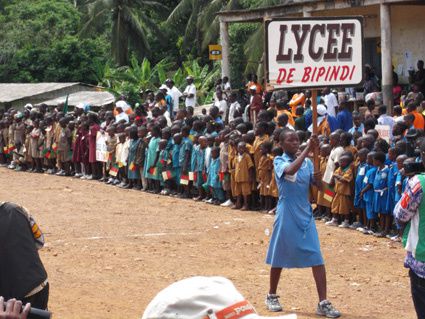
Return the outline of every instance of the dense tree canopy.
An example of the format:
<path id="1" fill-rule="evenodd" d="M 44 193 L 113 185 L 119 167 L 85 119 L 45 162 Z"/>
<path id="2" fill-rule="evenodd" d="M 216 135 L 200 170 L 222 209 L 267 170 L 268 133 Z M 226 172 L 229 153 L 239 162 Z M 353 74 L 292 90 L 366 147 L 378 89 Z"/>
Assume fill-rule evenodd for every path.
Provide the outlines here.
<path id="1" fill-rule="evenodd" d="M 146 57 L 154 65 L 161 61 L 167 61 L 167 75 L 171 76 L 186 65 L 195 62 L 202 66 L 207 65 L 210 72 L 216 73 L 218 65 L 209 62 L 207 46 L 218 42 L 219 28 L 217 13 L 221 10 L 252 8 L 286 2 L 290 0 L 134 0 L 0 0 L 0 82 L 76 81 L 95 83 L 103 83 L 105 70 L 112 70 L 119 66 L 128 65 L 132 56 L 140 62 Z M 243 81 L 244 74 L 256 72 L 261 65 L 262 53 L 262 30 L 260 24 L 237 24 L 230 27 L 232 68 L 231 74 L 239 86 Z M 120 72 L 119 68 L 111 75 Z"/>
<path id="2" fill-rule="evenodd" d="M 39 0 L 23 1 L 13 0 L 3 7 L 3 14 L 0 14 L 0 65 L 0 82 L 7 82 L 70 81 L 80 81 L 92 83 L 95 79 L 91 71 L 91 65 L 94 59 L 106 61 L 109 44 L 103 36 L 81 40 L 78 35 L 82 15 L 69 1 L 61 0 Z"/>

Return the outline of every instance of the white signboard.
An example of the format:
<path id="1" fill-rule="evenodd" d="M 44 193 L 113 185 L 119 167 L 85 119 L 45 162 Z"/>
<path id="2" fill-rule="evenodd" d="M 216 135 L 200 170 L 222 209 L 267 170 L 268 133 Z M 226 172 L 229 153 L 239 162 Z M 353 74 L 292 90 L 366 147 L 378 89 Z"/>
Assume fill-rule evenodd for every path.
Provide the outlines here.
<path id="1" fill-rule="evenodd" d="M 266 48 L 267 78 L 269 85 L 275 88 L 298 88 L 336 86 L 346 87 L 359 85 L 363 79 L 363 29 L 361 17 L 347 17 L 315 18 L 276 19 L 266 22 Z"/>
<path id="2" fill-rule="evenodd" d="M 107 162 L 108 158 L 108 154 L 107 150 L 106 141 L 105 135 L 99 132 L 98 131 L 96 138 L 96 160 L 102 162 Z"/>

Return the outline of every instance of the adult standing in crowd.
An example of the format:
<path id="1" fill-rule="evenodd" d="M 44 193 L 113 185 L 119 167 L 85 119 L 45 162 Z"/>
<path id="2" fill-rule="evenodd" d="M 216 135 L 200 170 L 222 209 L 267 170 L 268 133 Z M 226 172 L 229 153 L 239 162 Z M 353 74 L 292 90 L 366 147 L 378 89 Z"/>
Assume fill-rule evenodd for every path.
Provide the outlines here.
<path id="1" fill-rule="evenodd" d="M 174 85 L 174 81 L 170 79 L 167 79 L 165 83 L 169 90 L 168 93 L 171 97 L 173 102 L 173 110 L 172 119 L 174 119 L 174 117 L 177 113 L 179 110 L 179 100 L 182 95 L 182 94 L 178 88 Z"/>
<path id="2" fill-rule="evenodd" d="M 416 71 L 412 71 L 414 70 L 409 71 L 409 82 L 418 86 L 418 90 L 424 95 L 425 95 L 425 76 L 424 61 L 420 59 L 417 63 L 417 66 L 418 70 Z"/>
<path id="3" fill-rule="evenodd" d="M 281 274 L 282 268 L 303 268 L 312 267 L 314 277 L 319 297 L 319 302 L 317 306 L 317 314 L 332 318 L 338 318 L 340 314 L 327 299 L 327 293 L 326 272 L 320 246 L 318 235 L 309 200 L 309 190 L 312 183 L 321 188 L 322 184 L 320 173 L 313 173 L 313 164 L 307 157 L 314 149 L 318 150 L 319 144 L 318 136 L 313 135 L 310 139 L 306 148 L 297 156 L 300 144 L 298 135 L 292 130 L 281 132 L 280 141 L 284 154 L 275 158 L 274 163 L 274 170 L 279 192 L 279 199 L 273 231 L 266 259 L 266 263 L 271 265 L 270 278 L 270 288 L 266 300 L 267 308 L 271 311 L 283 311 L 276 293 Z"/>
<path id="4" fill-rule="evenodd" d="M 230 94 L 229 99 L 230 106 L 229 109 L 229 119 L 228 117 L 229 122 L 233 122 L 236 117 L 241 115 L 241 107 L 238 101 L 237 100 L 237 94 L 234 92 Z"/>
<path id="5" fill-rule="evenodd" d="M 219 113 L 224 123 L 227 123 L 228 115 L 228 105 L 226 100 L 224 99 L 222 90 L 221 89 L 217 89 L 216 92 L 216 96 L 217 100 L 215 101 L 214 106 L 218 107 L 219 111 Z"/>
<path id="6" fill-rule="evenodd" d="M 47 274 L 39 256 L 38 251 L 44 244 L 44 238 L 41 231 L 27 210 L 22 207 L 12 203 L 4 202 L 0 204 L 0 296 L 2 296 L 7 300 L 13 298 L 22 300 L 24 304 L 31 303 L 32 307 L 42 309 L 47 309 L 49 293 L 49 286 L 47 278 Z"/>
<path id="7" fill-rule="evenodd" d="M 343 130 L 347 132 L 352 128 L 353 124 L 352 113 L 348 110 L 348 106 L 346 102 L 340 104 L 337 116 L 338 128 Z"/>
<path id="8" fill-rule="evenodd" d="M 336 96 L 331 92 L 329 87 L 327 87 L 322 91 L 325 106 L 327 107 L 327 111 L 328 115 L 335 117 L 336 117 L 336 113 L 338 109 L 338 102 Z"/>
<path id="9" fill-rule="evenodd" d="M 404 264 L 409 270 L 412 297 L 418 318 L 419 319 L 425 318 L 425 199 L 423 195 L 425 188 L 425 174 L 419 174 L 414 176 L 408 181 L 405 191 L 395 207 L 394 214 L 397 223 L 404 228 L 403 241 L 403 245 L 407 252 Z M 420 148 L 422 161 L 425 165 L 425 138 L 420 141 Z"/>
<path id="10" fill-rule="evenodd" d="M 195 108 L 197 101 L 196 93 L 197 95 L 196 87 L 194 83 L 194 78 L 191 76 L 186 77 L 187 85 L 184 91 L 183 96 L 185 99 L 185 106 L 188 107 L 190 106 Z"/>

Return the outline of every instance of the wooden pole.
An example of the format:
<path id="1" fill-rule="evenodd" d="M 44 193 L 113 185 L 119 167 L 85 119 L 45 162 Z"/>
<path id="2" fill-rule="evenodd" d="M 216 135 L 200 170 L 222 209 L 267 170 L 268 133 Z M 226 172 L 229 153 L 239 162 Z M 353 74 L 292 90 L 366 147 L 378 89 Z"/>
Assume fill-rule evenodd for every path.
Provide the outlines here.
<path id="1" fill-rule="evenodd" d="M 221 63 L 222 79 L 225 75 L 226 76 L 230 77 L 230 72 L 229 51 L 229 38 L 228 23 L 226 22 L 220 21 L 220 40 L 222 48 L 222 59 Z"/>
<path id="2" fill-rule="evenodd" d="M 317 118 L 318 117 L 317 110 L 317 91 L 318 90 L 314 89 L 311 91 L 312 95 L 311 97 L 312 103 L 312 116 L 313 134 L 318 135 L 318 131 Z M 319 156 L 318 151 L 316 148 L 314 151 L 314 158 L 313 156 L 314 162 L 314 172 L 318 172 L 320 171 L 319 162 Z"/>

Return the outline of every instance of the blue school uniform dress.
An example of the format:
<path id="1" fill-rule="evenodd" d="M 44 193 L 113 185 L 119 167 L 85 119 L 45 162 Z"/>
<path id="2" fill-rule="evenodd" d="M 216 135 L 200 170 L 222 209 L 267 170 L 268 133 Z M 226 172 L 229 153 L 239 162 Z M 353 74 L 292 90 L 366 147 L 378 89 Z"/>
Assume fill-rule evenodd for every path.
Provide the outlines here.
<path id="1" fill-rule="evenodd" d="M 159 177 L 159 179 L 162 187 L 164 184 L 164 179 L 162 175 L 162 172 L 164 172 L 167 170 L 167 166 L 169 165 L 170 156 L 170 152 L 166 149 L 159 151 L 159 158 L 156 166 L 158 171 Z"/>
<path id="2" fill-rule="evenodd" d="M 140 139 L 132 139 L 130 142 L 129 148 L 128 159 L 127 164 L 128 162 L 128 170 L 127 177 L 130 179 L 140 179 L 140 170 L 138 166 L 134 166 L 134 161 L 135 163 L 137 149 L 141 141 Z M 132 162 L 134 167 L 132 171 L 130 168 Z"/>
<path id="3" fill-rule="evenodd" d="M 366 174 L 368 168 L 368 164 L 366 163 L 360 163 L 357 169 L 357 172 L 355 182 L 355 189 L 354 206 L 355 208 L 364 209 L 365 207 L 365 203 L 363 199 L 360 199 L 360 193 L 364 186 L 363 183 L 364 178 Z"/>
<path id="4" fill-rule="evenodd" d="M 388 189 L 387 204 L 387 211 L 391 214 L 392 214 L 396 203 L 395 200 L 396 187 L 396 183 L 397 175 L 399 171 L 396 162 L 393 162 L 391 166 L 389 168 L 389 172 L 387 184 Z"/>
<path id="5" fill-rule="evenodd" d="M 171 149 L 172 163 L 172 168 L 173 172 L 172 172 L 174 180 L 179 184 L 180 182 L 180 173 L 179 157 L 181 144 L 173 144 L 172 151 Z"/>
<path id="6" fill-rule="evenodd" d="M 221 183 L 219 179 L 220 163 L 220 159 L 219 157 L 215 159 L 211 158 L 211 159 L 208 172 L 207 185 L 212 188 L 213 192 L 213 198 L 221 201 L 224 200 L 224 196 Z"/>
<path id="7" fill-rule="evenodd" d="M 190 167 L 189 171 L 191 172 L 195 172 L 196 160 L 197 153 L 200 147 L 199 143 L 198 145 L 193 145 L 191 153 L 190 163 Z"/>
<path id="8" fill-rule="evenodd" d="M 377 169 L 374 180 L 373 185 L 374 194 L 373 203 L 373 209 L 376 214 L 380 213 L 385 214 L 389 213 L 387 208 L 388 190 L 388 183 L 389 169 L 386 165 L 383 169 Z"/>
<path id="9" fill-rule="evenodd" d="M 156 174 L 150 174 L 149 169 L 155 165 L 156 155 L 157 157 L 158 146 L 160 139 L 159 137 L 152 137 L 148 145 L 145 162 L 144 171 L 144 176 L 149 179 L 158 180 L 159 180 L 159 175 L 157 171 Z"/>
<path id="10" fill-rule="evenodd" d="M 205 183 L 203 175 L 205 163 L 205 149 L 201 149 L 200 145 L 199 147 L 198 145 L 196 153 L 194 154 L 195 158 L 194 164 L 193 171 L 196 172 L 196 179 L 193 184 L 197 187 L 203 187 L 201 186 Z"/>
<path id="11" fill-rule="evenodd" d="M 191 140 L 187 137 L 184 137 L 182 141 L 179 154 L 179 164 L 180 168 L 182 171 L 187 170 L 189 171 L 190 169 L 190 157 L 188 163 L 186 163 L 187 167 L 183 167 L 185 164 L 185 157 L 187 152 L 189 152 L 189 154 L 191 154 L 193 145 Z"/>
<path id="12" fill-rule="evenodd" d="M 365 203 L 366 215 L 368 220 L 372 219 L 376 219 L 377 215 L 374 211 L 373 208 L 374 193 L 373 186 L 375 176 L 377 169 L 375 166 L 368 166 L 368 171 L 367 169 L 366 175 L 363 182 L 363 189 L 368 184 L 372 186 L 373 187 L 366 192 L 365 191 L 363 198 Z"/>
<path id="13" fill-rule="evenodd" d="M 284 170 L 292 163 L 294 159 L 285 153 L 281 156 L 274 158 L 274 168 L 276 181 L 278 186 L 279 198 L 273 230 L 266 258 L 266 263 L 277 268 L 302 268 L 315 266 L 324 264 L 320 248 L 320 244 L 309 198 L 309 193 L 310 185 L 313 180 L 313 165 L 310 159 L 305 159 L 299 170 L 294 176 L 285 175 Z"/>

